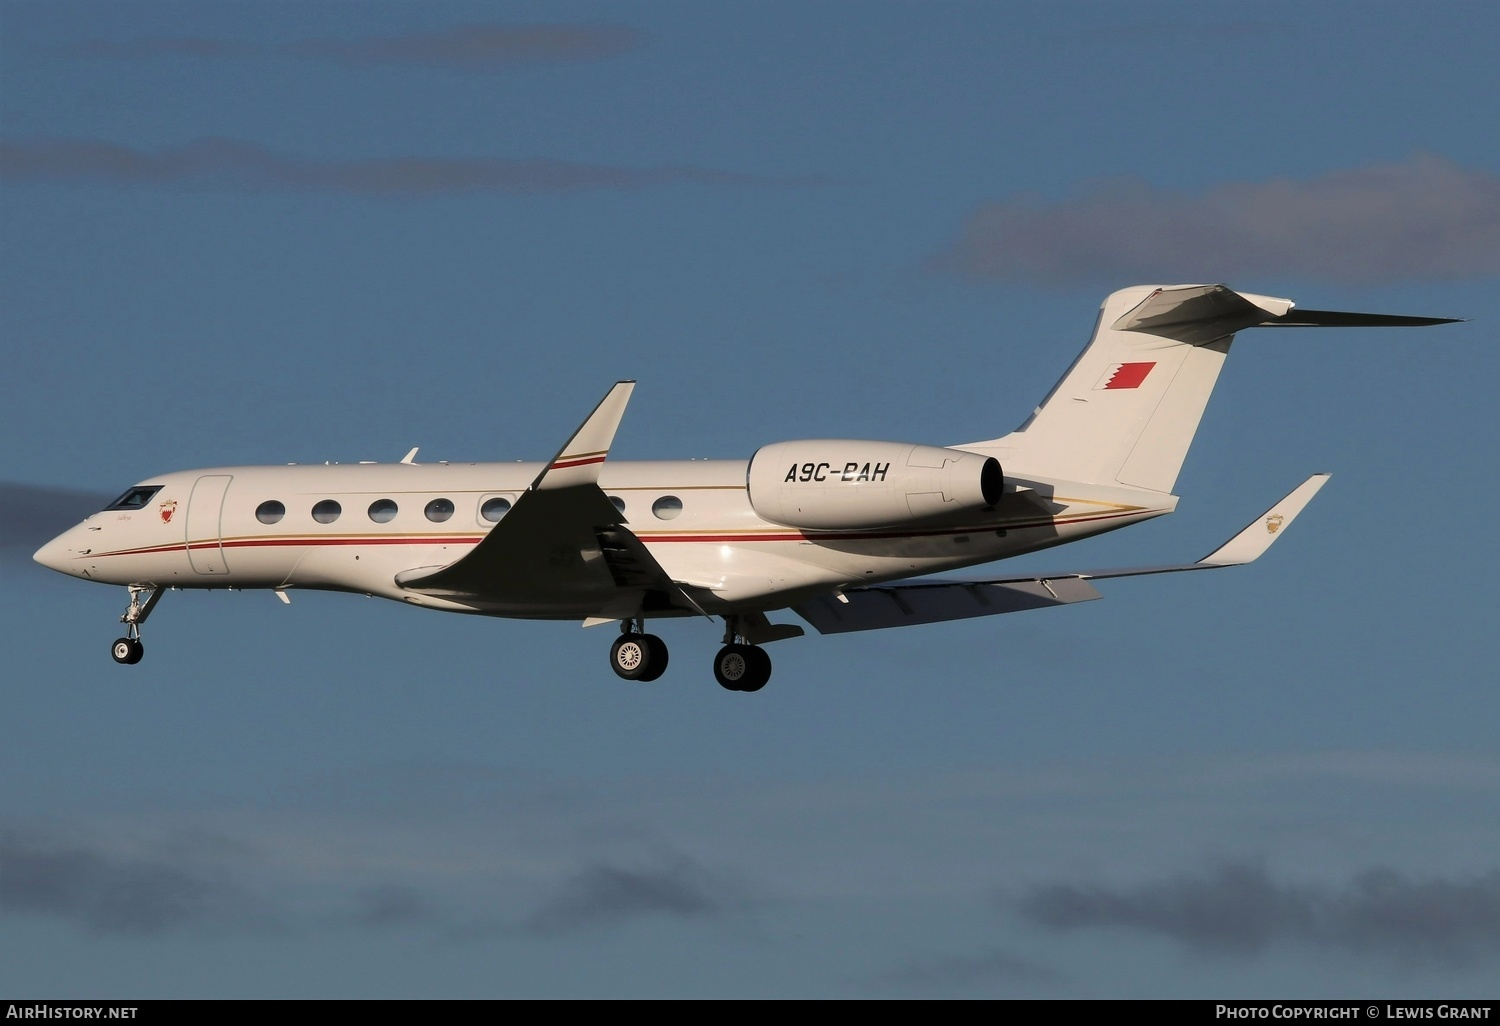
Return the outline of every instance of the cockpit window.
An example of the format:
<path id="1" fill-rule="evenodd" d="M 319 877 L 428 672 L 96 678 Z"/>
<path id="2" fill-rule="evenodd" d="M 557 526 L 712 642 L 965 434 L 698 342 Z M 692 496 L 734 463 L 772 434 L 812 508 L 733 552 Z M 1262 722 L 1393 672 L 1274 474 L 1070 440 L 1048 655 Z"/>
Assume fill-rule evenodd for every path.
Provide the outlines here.
<path id="1" fill-rule="evenodd" d="M 129 490 L 103 509 L 108 511 L 141 509 L 146 506 L 152 498 L 161 490 L 162 486 L 140 486 Z"/>

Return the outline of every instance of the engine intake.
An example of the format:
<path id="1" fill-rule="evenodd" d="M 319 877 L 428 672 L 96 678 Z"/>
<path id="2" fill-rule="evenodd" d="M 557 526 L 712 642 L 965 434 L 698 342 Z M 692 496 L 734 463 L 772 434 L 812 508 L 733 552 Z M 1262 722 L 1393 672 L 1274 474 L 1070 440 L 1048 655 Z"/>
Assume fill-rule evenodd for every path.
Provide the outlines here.
<path id="1" fill-rule="evenodd" d="M 1003 486 L 1002 468 L 995 458 L 956 449 L 880 441 L 822 439 L 778 443 L 760 448 L 750 460 L 747 476 L 750 505 L 764 519 L 783 526 L 820 530 L 867 529 L 898 526 L 992 508 L 999 502 Z"/>

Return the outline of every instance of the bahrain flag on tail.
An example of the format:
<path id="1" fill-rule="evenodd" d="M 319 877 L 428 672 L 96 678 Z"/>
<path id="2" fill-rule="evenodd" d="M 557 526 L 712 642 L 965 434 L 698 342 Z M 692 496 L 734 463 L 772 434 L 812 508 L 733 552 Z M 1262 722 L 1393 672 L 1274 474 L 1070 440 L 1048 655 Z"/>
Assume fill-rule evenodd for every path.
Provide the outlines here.
<path id="1" fill-rule="evenodd" d="M 1104 374 L 1096 388 L 1109 390 L 1118 389 L 1133 389 L 1139 387 L 1156 364 L 1152 362 L 1114 363 Z"/>

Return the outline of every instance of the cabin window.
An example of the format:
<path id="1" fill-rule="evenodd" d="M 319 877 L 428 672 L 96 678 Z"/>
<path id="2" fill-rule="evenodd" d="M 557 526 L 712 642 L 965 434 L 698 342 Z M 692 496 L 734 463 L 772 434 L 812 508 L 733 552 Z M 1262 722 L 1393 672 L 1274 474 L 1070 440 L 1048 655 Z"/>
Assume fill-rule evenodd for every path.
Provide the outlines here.
<path id="1" fill-rule="evenodd" d="M 154 495 L 161 490 L 162 486 L 140 486 L 131 489 L 103 509 L 108 510 L 132 510 L 144 508 Z"/>
<path id="2" fill-rule="evenodd" d="M 675 496 L 667 495 L 659 498 L 652 504 L 652 512 L 658 518 L 664 520 L 672 520 L 679 516 L 683 509 L 682 500 Z"/>
<path id="3" fill-rule="evenodd" d="M 626 509 L 626 504 L 624 499 L 618 496 L 608 496 L 609 500 L 622 515 Z"/>
<path id="4" fill-rule="evenodd" d="M 496 523 L 509 511 L 512 505 L 511 501 L 504 497 L 492 497 L 483 502 L 480 512 L 482 518 L 487 522 Z"/>
<path id="5" fill-rule="evenodd" d="M 455 509 L 455 505 L 451 500 L 444 498 L 437 498 L 428 503 L 424 511 L 426 518 L 435 523 L 445 522 L 453 516 Z"/>
<path id="6" fill-rule="evenodd" d="M 337 520 L 341 513 L 341 506 L 336 500 L 329 499 L 318 502 L 312 509 L 312 516 L 315 521 L 322 524 L 328 524 Z"/>
<path id="7" fill-rule="evenodd" d="M 368 507 L 368 516 L 374 522 L 384 524 L 394 519 L 398 511 L 397 503 L 390 499 L 384 498 L 375 501 Z"/>
<path id="8" fill-rule="evenodd" d="M 286 511 L 284 504 L 276 500 L 269 500 L 262 503 L 256 508 L 255 515 L 257 520 L 263 524 L 272 525 L 282 520 Z"/>

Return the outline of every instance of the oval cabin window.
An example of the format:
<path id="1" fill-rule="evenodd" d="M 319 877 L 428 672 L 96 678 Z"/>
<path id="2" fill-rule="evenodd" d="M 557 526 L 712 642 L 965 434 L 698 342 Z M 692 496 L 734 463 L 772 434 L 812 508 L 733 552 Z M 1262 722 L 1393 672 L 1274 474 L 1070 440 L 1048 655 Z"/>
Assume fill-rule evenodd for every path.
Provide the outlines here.
<path id="1" fill-rule="evenodd" d="M 658 518 L 664 520 L 672 520 L 679 516 L 683 509 L 683 504 L 681 499 L 675 496 L 667 495 L 659 498 L 652 504 L 652 512 Z"/>

